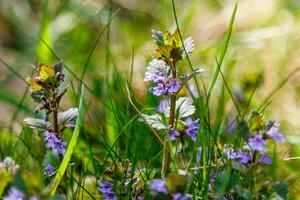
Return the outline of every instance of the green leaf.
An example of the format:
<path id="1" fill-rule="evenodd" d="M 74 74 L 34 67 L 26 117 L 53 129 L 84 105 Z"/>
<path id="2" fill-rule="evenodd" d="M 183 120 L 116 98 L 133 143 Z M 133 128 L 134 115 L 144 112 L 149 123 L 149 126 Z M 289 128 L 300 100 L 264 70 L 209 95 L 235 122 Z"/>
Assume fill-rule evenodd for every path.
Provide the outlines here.
<path id="1" fill-rule="evenodd" d="M 29 126 L 29 127 L 35 131 L 39 132 L 43 132 L 47 130 L 47 129 L 51 127 L 51 123 L 48 121 L 42 120 L 44 119 L 29 118 L 25 118 L 24 120 L 25 124 Z"/>
<path id="2" fill-rule="evenodd" d="M 62 112 L 60 112 L 58 114 L 58 123 L 63 126 L 66 126 L 68 128 L 74 128 L 75 126 L 76 121 L 78 114 L 78 108 L 71 108 L 66 111 Z"/>
<path id="3" fill-rule="evenodd" d="M 181 79 L 185 82 L 189 80 L 198 74 L 199 74 L 205 71 L 204 68 L 196 68 L 196 69 L 191 72 L 191 73 L 184 75 L 181 76 Z"/>
<path id="4" fill-rule="evenodd" d="M 230 172 L 228 171 L 223 171 L 225 172 L 221 172 L 219 176 L 217 176 L 215 184 L 215 188 L 216 194 L 220 197 L 224 196 L 226 194 L 228 186 L 229 186 L 230 182 Z"/>
<path id="5" fill-rule="evenodd" d="M 177 115 L 178 119 L 185 118 L 191 116 L 195 111 L 195 107 L 192 103 L 192 99 L 188 97 L 180 97 L 176 102 L 176 108 L 175 113 L 176 111 L 176 117 Z M 168 107 L 165 111 L 165 116 L 168 117 L 169 115 L 170 107 Z"/>
<path id="6" fill-rule="evenodd" d="M 55 195 L 56 190 L 61 180 L 61 179 L 65 173 L 66 170 L 72 155 L 77 142 L 78 137 L 80 132 L 80 128 L 81 128 L 84 115 L 84 104 L 83 99 L 84 89 L 84 85 L 82 85 L 81 88 L 81 93 L 79 107 L 79 114 L 77 119 L 76 122 L 75 130 L 74 131 L 69 145 L 65 155 L 64 156 L 61 164 L 57 171 L 56 175 L 52 183 L 50 183 L 44 192 L 47 195 L 51 197 Z"/>
<path id="7" fill-rule="evenodd" d="M 150 115 L 142 114 L 140 120 L 146 122 L 153 128 L 157 130 L 161 130 L 166 129 L 166 127 L 162 122 L 161 116 L 157 114 L 153 115 Z"/>

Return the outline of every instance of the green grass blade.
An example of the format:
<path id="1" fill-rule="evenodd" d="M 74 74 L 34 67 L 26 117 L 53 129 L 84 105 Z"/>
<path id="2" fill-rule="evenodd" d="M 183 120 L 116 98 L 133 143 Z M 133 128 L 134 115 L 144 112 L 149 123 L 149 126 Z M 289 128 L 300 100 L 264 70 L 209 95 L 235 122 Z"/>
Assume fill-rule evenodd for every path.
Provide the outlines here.
<path id="1" fill-rule="evenodd" d="M 53 46 L 53 42 L 51 36 L 51 27 L 48 9 L 49 9 L 49 1 L 47 0 L 43 2 L 43 8 L 41 25 L 39 33 L 39 37 L 41 38 L 51 47 Z M 36 47 L 36 55 L 38 60 L 43 62 L 47 63 L 51 62 L 51 55 L 48 49 L 44 44 L 42 40 L 39 40 Z"/>
<path id="2" fill-rule="evenodd" d="M 238 3 L 236 2 L 234 9 L 232 13 L 230 21 L 227 29 L 223 44 L 221 48 L 220 53 L 217 60 L 217 68 L 214 73 L 213 78 L 208 91 L 208 95 L 206 104 L 208 104 L 209 100 L 211 96 L 211 93 L 214 87 L 218 77 L 220 71 L 219 67 L 220 69 L 222 65 L 227 51 L 230 39 L 232 34 L 233 24 L 234 23 L 237 10 Z"/>
<path id="3" fill-rule="evenodd" d="M 55 196 L 54 195 L 59 184 L 62 178 L 65 173 L 67 167 L 72 155 L 80 132 L 80 128 L 81 128 L 84 115 L 84 106 L 83 97 L 84 91 L 84 87 L 82 84 L 81 89 L 81 93 L 79 107 L 79 114 L 76 121 L 76 126 L 74 131 L 69 145 L 65 155 L 59 168 L 57 171 L 56 175 L 53 182 L 50 185 L 47 191 L 47 195 L 51 196 Z"/>

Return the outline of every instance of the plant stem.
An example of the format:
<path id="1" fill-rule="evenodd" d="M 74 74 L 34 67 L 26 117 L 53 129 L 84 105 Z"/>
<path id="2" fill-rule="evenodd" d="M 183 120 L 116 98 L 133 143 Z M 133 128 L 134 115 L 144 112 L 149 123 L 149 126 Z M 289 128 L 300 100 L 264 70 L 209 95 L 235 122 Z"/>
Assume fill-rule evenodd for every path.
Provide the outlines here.
<path id="1" fill-rule="evenodd" d="M 56 92 L 54 88 L 52 88 L 52 98 L 54 102 L 55 105 L 53 111 L 52 110 L 53 114 L 53 122 L 54 132 L 57 134 L 55 135 L 59 135 L 58 120 L 58 103 L 56 101 Z"/>
<path id="2" fill-rule="evenodd" d="M 54 130 L 57 135 L 59 134 L 58 125 L 58 113 L 56 108 L 54 111 L 53 109 L 53 120 Z"/>
<path id="3" fill-rule="evenodd" d="M 163 160 L 161 174 L 162 176 L 166 174 L 169 168 L 171 158 L 170 151 L 169 140 L 169 136 L 170 135 L 166 134 L 164 140 L 164 148 L 163 152 L 164 152 L 163 156 Z M 175 112 L 177 95 L 176 94 L 172 94 L 171 99 L 170 111 L 169 118 L 169 124 L 170 128 L 173 128 L 174 126 L 175 116 Z M 171 65 L 172 73 L 172 77 L 174 80 L 177 76 L 176 71 L 176 63 L 174 62 L 172 62 L 172 67 Z"/>

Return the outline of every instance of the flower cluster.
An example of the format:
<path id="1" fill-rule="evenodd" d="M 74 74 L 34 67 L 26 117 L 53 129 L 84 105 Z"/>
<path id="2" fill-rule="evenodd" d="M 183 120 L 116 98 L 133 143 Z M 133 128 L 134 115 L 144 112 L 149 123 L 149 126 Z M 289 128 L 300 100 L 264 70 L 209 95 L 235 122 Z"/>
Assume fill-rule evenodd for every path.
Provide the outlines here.
<path id="1" fill-rule="evenodd" d="M 41 64 L 37 67 L 37 76 L 32 78 L 26 78 L 27 82 L 30 87 L 31 96 L 39 103 L 35 111 L 36 113 L 42 111 L 40 110 L 45 110 L 45 115 L 44 119 L 28 118 L 25 119 L 24 122 L 44 139 L 45 143 L 45 147 L 51 151 L 47 152 L 52 152 L 58 156 L 48 156 L 50 160 L 45 157 L 46 162 L 43 163 L 46 165 L 43 172 L 47 175 L 52 175 L 55 171 L 55 167 L 58 167 L 51 164 L 54 163 L 58 164 L 57 160 L 60 155 L 60 160 L 61 160 L 66 151 L 67 142 L 63 141 L 62 138 L 65 129 L 67 128 L 74 129 L 78 113 L 78 108 L 71 108 L 63 112 L 59 112 L 60 101 L 64 95 L 67 91 L 67 87 L 62 89 L 60 87 L 64 80 L 65 76 L 63 72 L 64 66 L 64 62 L 60 61 L 59 63 L 53 65 Z M 52 120 L 49 118 L 52 114 Z"/>
<path id="2" fill-rule="evenodd" d="M 184 194 L 177 192 L 170 193 L 170 191 L 169 191 L 165 180 L 159 179 L 153 179 L 150 183 L 150 188 L 153 196 L 165 195 L 165 196 L 169 195 L 174 200 L 192 200 L 192 195 L 188 194 Z"/>
<path id="3" fill-rule="evenodd" d="M 65 147 L 67 143 L 58 138 L 56 134 L 53 132 L 46 131 L 45 133 L 45 137 L 46 147 L 52 150 L 55 150 L 58 154 L 63 155 L 64 155 L 66 151 L 65 148 Z"/>
<path id="4" fill-rule="evenodd" d="M 3 170 L 5 170 L 13 174 L 17 174 L 16 173 L 19 168 L 19 165 L 15 164 L 15 162 L 11 157 L 7 157 L 1 162 L 0 163 L 0 171 Z"/>
<path id="5" fill-rule="evenodd" d="M 150 81 L 155 82 L 156 86 L 149 88 L 149 91 L 156 96 L 164 95 L 173 94 L 177 93 L 181 88 L 182 87 L 182 83 L 178 83 L 177 78 L 170 78 L 170 76 L 171 68 L 162 60 L 155 59 L 150 62 L 146 72 L 145 71 L 145 76 L 144 80 L 146 81 Z"/>
<path id="6" fill-rule="evenodd" d="M 253 136 L 249 137 L 242 150 L 233 151 L 233 149 L 231 148 L 227 148 L 225 152 L 228 159 L 236 160 L 244 164 L 258 163 L 271 164 L 272 162 L 271 158 L 268 155 L 268 150 L 266 147 L 266 141 L 272 139 L 278 142 L 284 142 L 284 138 L 282 134 L 279 132 L 280 128 L 280 126 L 279 122 L 275 121 L 268 121 L 264 126 L 262 125 L 263 121 L 259 115 L 258 117 L 256 113 L 253 113 L 254 116 L 252 116 L 251 121 L 253 125 L 253 119 L 256 119 L 256 123 L 257 121 L 261 122 L 258 124 L 260 128 L 256 128 L 254 129 L 257 133 Z"/>
<path id="7" fill-rule="evenodd" d="M 44 174 L 45 174 L 49 176 L 53 174 L 54 174 L 55 170 L 55 168 L 51 165 L 47 165 L 44 169 Z"/>
<path id="8" fill-rule="evenodd" d="M 116 196 L 114 192 L 113 184 L 108 181 L 99 181 L 99 187 L 97 188 L 102 194 L 104 199 L 107 200 L 116 200 Z"/>
<path id="9" fill-rule="evenodd" d="M 25 199 L 32 200 L 38 200 L 40 199 L 36 196 L 31 196 L 28 198 L 27 199 L 25 193 L 18 189 L 14 187 L 12 187 L 8 192 L 8 194 L 2 198 L 4 199 L 2 200 L 27 200 Z"/>
<path id="10" fill-rule="evenodd" d="M 179 30 L 178 29 L 173 33 L 157 31 L 152 30 L 152 36 L 157 46 L 153 59 L 149 64 L 145 73 L 144 81 L 152 81 L 155 85 L 149 88 L 149 91 L 156 96 L 164 95 L 164 98 L 156 109 L 159 115 L 143 115 L 143 121 L 145 121 L 155 129 L 160 130 L 168 129 L 170 141 L 173 141 L 177 138 L 182 139 L 184 135 L 189 136 L 195 142 L 199 128 L 199 120 L 192 120 L 191 116 L 194 112 L 195 108 L 192 104 L 192 100 L 188 97 L 182 97 L 176 98 L 183 86 L 183 83 L 187 81 L 197 74 L 204 71 L 201 67 L 191 73 L 186 75 L 180 75 L 178 72 L 178 63 L 192 53 L 194 49 L 194 42 L 190 36 L 182 42 Z M 162 119 L 161 115 L 164 116 Z"/>

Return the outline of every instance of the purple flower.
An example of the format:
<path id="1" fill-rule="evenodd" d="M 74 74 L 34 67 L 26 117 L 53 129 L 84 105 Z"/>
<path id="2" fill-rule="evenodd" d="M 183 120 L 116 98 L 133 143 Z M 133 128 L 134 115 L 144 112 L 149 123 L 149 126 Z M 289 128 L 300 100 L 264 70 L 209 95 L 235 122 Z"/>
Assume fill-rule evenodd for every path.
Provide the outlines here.
<path id="1" fill-rule="evenodd" d="M 52 132 L 46 131 L 45 134 L 46 147 L 53 150 L 56 150 L 58 154 L 64 155 L 66 151 L 65 148 L 65 147 L 67 143 L 63 141 L 56 136 L 54 132 Z"/>
<path id="2" fill-rule="evenodd" d="M 32 196 L 28 199 L 31 200 L 38 200 L 40 199 L 36 196 Z"/>
<path id="3" fill-rule="evenodd" d="M 229 149 L 229 150 L 225 152 L 226 157 L 229 159 L 235 159 L 239 158 L 239 152 L 236 152 L 232 150 L 234 149 Z"/>
<path id="4" fill-rule="evenodd" d="M 175 193 L 173 196 L 173 200 L 192 200 L 192 195 L 188 194 Z"/>
<path id="5" fill-rule="evenodd" d="M 210 178 L 209 183 L 214 183 L 218 174 L 216 173 L 218 172 L 213 171 Z"/>
<path id="6" fill-rule="evenodd" d="M 168 190 L 166 184 L 167 183 L 163 180 L 159 179 L 155 179 L 151 181 L 150 186 L 151 190 L 154 194 L 159 193 L 161 193 L 168 194 Z"/>
<path id="7" fill-rule="evenodd" d="M 180 89 L 182 86 L 182 84 L 178 82 L 176 78 L 174 78 L 168 85 L 168 93 L 177 93 Z"/>
<path id="8" fill-rule="evenodd" d="M 249 138 L 248 143 L 251 149 L 255 151 L 259 151 L 259 152 L 263 151 L 263 150 L 265 146 L 265 141 L 262 137 L 262 136 L 258 134 L 253 137 Z"/>
<path id="9" fill-rule="evenodd" d="M 261 163 L 268 164 L 268 165 L 272 164 L 272 160 L 265 154 L 264 154 L 260 157 L 259 162 Z"/>
<path id="10" fill-rule="evenodd" d="M 267 126 L 271 127 L 266 131 L 266 133 L 268 137 L 273 139 L 279 142 L 284 142 L 284 138 L 282 134 L 280 133 L 279 132 L 280 127 L 280 123 L 276 121 L 272 122 L 273 121 L 270 121 Z"/>
<path id="11" fill-rule="evenodd" d="M 157 112 L 161 113 L 162 115 L 164 113 L 166 109 L 170 106 L 170 101 L 167 99 L 165 99 L 161 101 L 160 102 L 157 108 L 156 107 Z"/>
<path id="12" fill-rule="evenodd" d="M 147 72 L 146 70 L 145 75 L 144 81 L 152 81 L 155 83 L 162 82 L 166 83 L 170 71 L 170 67 L 162 60 L 154 59 L 149 64 L 147 68 Z"/>
<path id="13" fill-rule="evenodd" d="M 177 138 L 175 137 L 179 137 L 180 135 L 180 134 L 176 129 L 172 128 L 170 128 L 169 131 L 170 136 L 170 140 L 173 141 Z"/>
<path id="14" fill-rule="evenodd" d="M 241 153 L 238 153 L 238 157 L 240 160 L 239 161 L 244 164 L 246 164 L 250 162 L 251 160 L 251 156 L 247 153 L 243 152 L 239 152 Z"/>
<path id="15" fill-rule="evenodd" d="M 48 176 L 52 175 L 55 171 L 55 168 L 51 165 L 47 165 L 44 169 L 44 174 L 48 175 Z"/>
<path id="16" fill-rule="evenodd" d="M 191 93 L 193 97 L 197 99 L 198 97 L 199 99 L 200 95 L 197 89 L 194 84 L 189 84 L 188 86 Z"/>
<path id="17" fill-rule="evenodd" d="M 198 129 L 199 129 L 199 122 L 198 124 L 199 119 L 198 119 L 194 121 L 190 118 L 188 118 L 188 120 L 187 118 L 185 122 L 186 124 L 186 130 L 185 130 L 188 136 L 189 135 L 193 141 L 196 141 Z"/>
<path id="18" fill-rule="evenodd" d="M 115 200 L 117 199 L 115 193 L 114 194 L 113 184 L 108 181 L 99 181 L 99 187 L 96 188 L 102 193 L 102 194 L 105 200 Z"/>
<path id="19" fill-rule="evenodd" d="M 163 83 L 158 83 L 157 86 L 156 86 L 149 88 L 149 90 L 152 94 L 156 96 L 161 96 L 159 95 L 165 94 L 163 95 L 167 94 L 168 90 L 167 92 L 167 89 Z"/>
<path id="20" fill-rule="evenodd" d="M 8 193 L 8 195 L 7 195 L 2 199 L 5 200 L 25 200 L 25 194 L 21 191 L 18 189 L 14 187 L 10 189 Z"/>
<path id="21" fill-rule="evenodd" d="M 15 174 L 18 170 L 19 169 L 19 165 L 16 165 L 14 160 L 10 157 L 4 157 L 6 158 L 2 161 L 4 162 L 0 162 L 0 170 L 6 168 L 8 170 L 13 174 Z"/>

